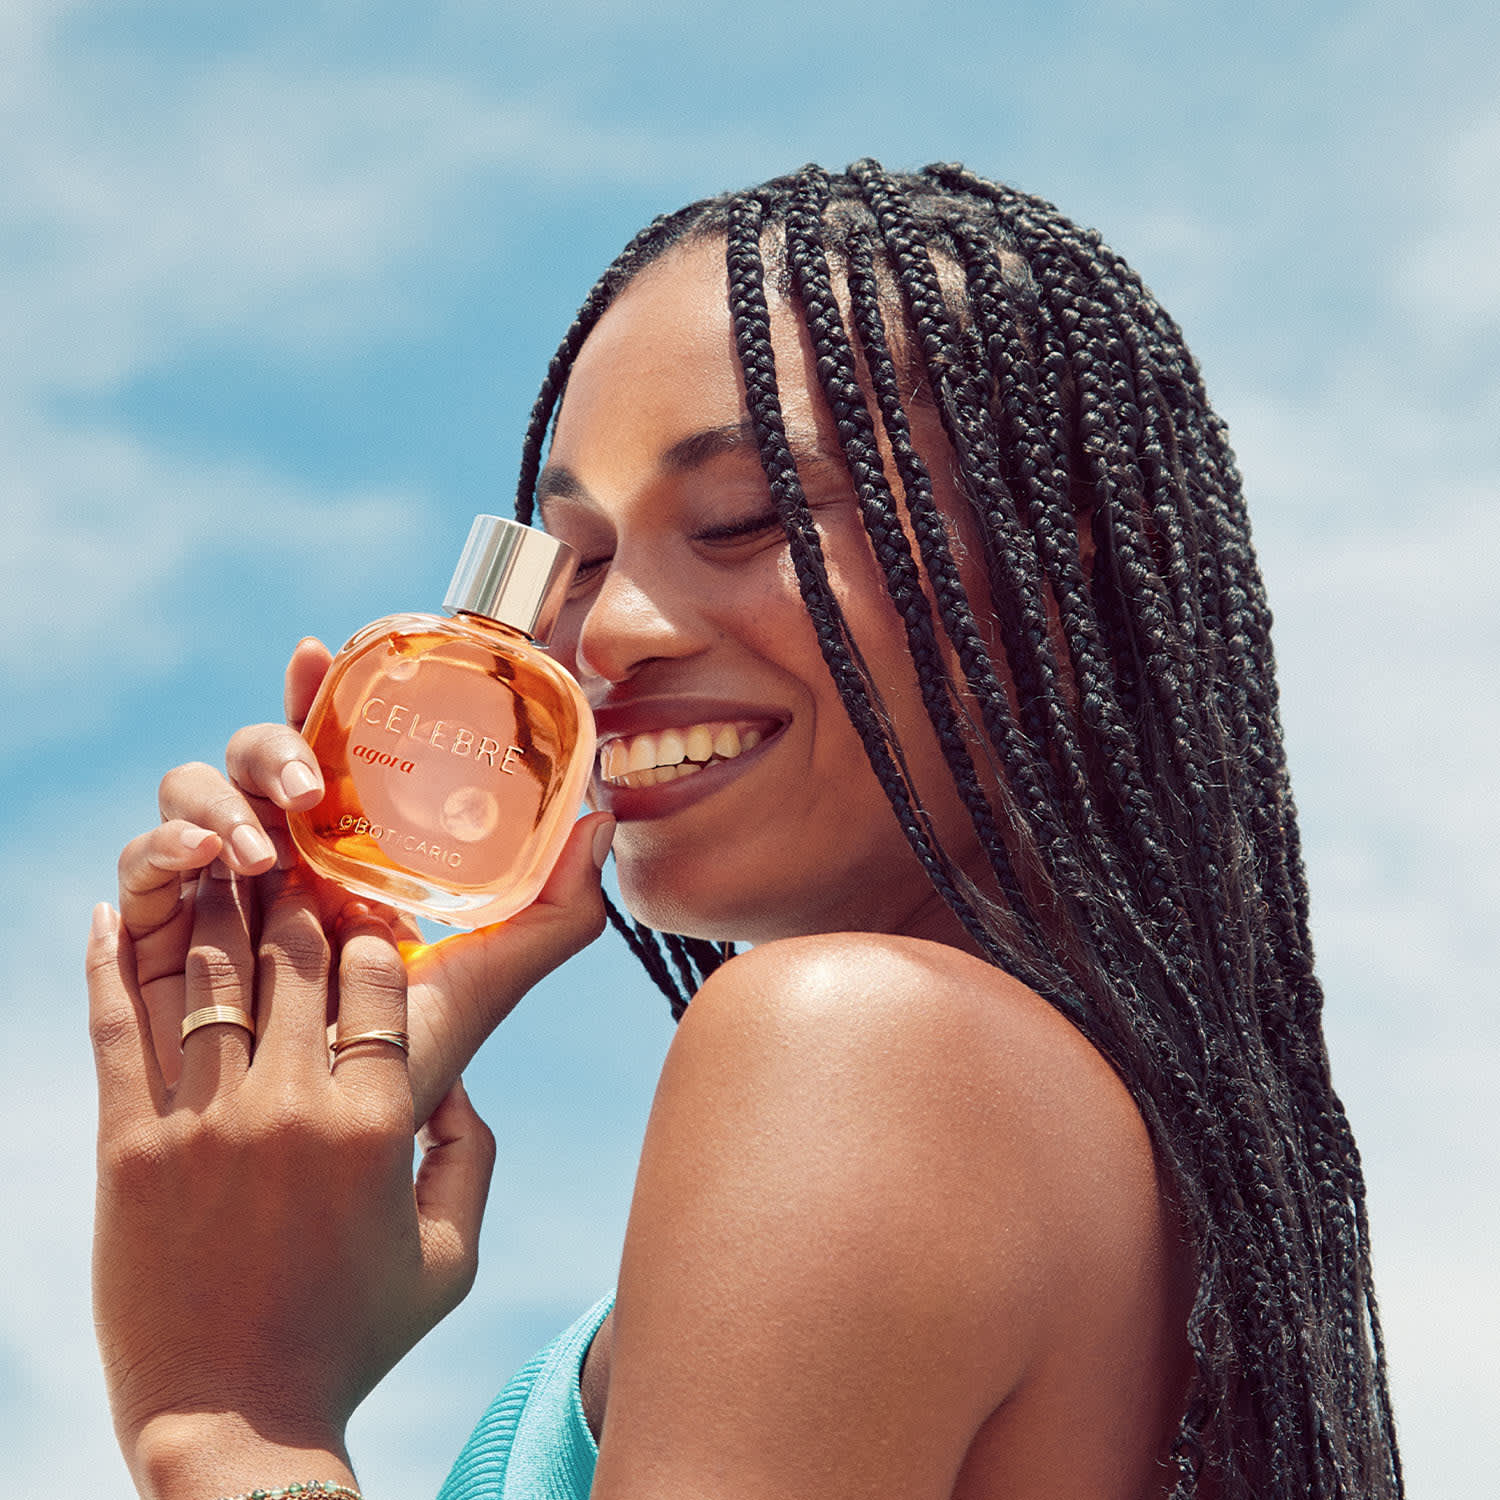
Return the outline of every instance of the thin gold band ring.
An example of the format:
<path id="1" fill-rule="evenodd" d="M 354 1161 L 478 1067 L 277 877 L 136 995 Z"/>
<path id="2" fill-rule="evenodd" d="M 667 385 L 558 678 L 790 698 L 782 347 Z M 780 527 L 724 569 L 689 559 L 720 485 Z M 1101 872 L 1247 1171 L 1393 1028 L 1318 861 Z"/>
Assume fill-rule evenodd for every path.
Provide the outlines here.
<path id="1" fill-rule="evenodd" d="M 336 1038 L 331 1045 L 330 1049 L 335 1060 L 346 1050 L 361 1043 L 372 1042 L 382 1042 L 391 1044 L 397 1047 L 404 1053 L 408 1051 L 409 1037 L 404 1030 L 373 1029 Z"/>
<path id="2" fill-rule="evenodd" d="M 202 1027 L 218 1023 L 232 1024 L 244 1028 L 253 1038 L 255 1034 L 255 1023 L 249 1012 L 239 1007 L 227 1005 L 211 1005 L 191 1012 L 182 1021 L 180 1033 L 180 1043 L 184 1043 L 192 1032 Z"/>

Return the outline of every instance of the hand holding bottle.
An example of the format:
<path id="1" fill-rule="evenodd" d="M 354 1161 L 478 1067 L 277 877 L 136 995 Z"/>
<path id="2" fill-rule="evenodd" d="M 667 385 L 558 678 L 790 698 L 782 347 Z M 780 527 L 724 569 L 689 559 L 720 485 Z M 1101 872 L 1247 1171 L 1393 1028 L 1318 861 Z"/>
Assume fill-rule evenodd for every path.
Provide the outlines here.
<path id="1" fill-rule="evenodd" d="M 128 844 L 120 860 L 120 910 L 127 932 L 136 945 L 161 1064 L 171 1074 L 183 1001 L 171 977 L 183 974 L 197 873 L 209 866 L 251 877 L 298 862 L 286 825 L 286 813 L 317 806 L 324 794 L 323 771 L 299 732 L 333 658 L 325 646 L 308 638 L 297 645 L 285 670 L 285 724 L 260 723 L 237 731 L 226 749 L 226 774 L 205 763 L 192 763 L 169 770 L 158 788 L 162 824 Z M 598 877 L 613 832 L 613 818 L 598 812 L 576 822 L 547 881 L 530 905 L 505 922 L 423 946 L 415 922 L 392 913 L 392 928 L 408 961 L 412 1090 L 418 1123 L 426 1119 L 488 1035 L 533 985 L 600 934 L 605 922 Z M 323 918 L 330 923 L 349 895 L 331 882 L 312 881 L 310 888 Z"/>

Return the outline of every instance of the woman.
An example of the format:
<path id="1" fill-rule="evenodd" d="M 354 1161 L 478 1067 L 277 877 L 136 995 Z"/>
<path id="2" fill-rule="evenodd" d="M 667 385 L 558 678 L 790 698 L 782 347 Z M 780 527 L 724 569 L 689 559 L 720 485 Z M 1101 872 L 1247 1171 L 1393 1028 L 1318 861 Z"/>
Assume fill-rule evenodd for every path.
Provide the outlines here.
<path id="1" fill-rule="evenodd" d="M 604 925 L 597 875 L 612 836 L 628 919 L 609 913 L 682 1014 L 647 1131 L 614 1305 L 602 1304 L 490 1410 L 445 1493 L 682 1496 L 1398 1495 L 1401 1484 L 1372 1288 L 1358 1156 L 1328 1076 L 1264 605 L 1231 451 L 1175 327 L 1118 257 L 1042 203 L 948 165 L 899 176 L 866 161 L 835 178 L 815 168 L 657 220 L 598 283 L 552 364 L 525 443 L 518 507 L 576 546 L 583 560 L 555 647 L 593 702 L 603 746 L 586 815 L 541 899 L 514 922 L 398 958 L 401 926 L 289 870 L 281 815 L 322 795 L 315 762 L 292 729 L 257 725 L 230 743 L 227 779 L 204 765 L 167 775 L 160 824 L 121 856 L 121 914 L 98 913 L 90 969 L 104 1111 L 97 1295 L 118 1431 L 143 1493 L 171 1497 L 276 1487 L 305 1473 L 351 1486 L 342 1428 L 355 1403 L 467 1286 L 488 1168 L 487 1136 L 456 1083 L 463 1064 L 528 986 Z M 328 655 L 305 642 L 288 669 L 288 720 L 299 724 Z M 175 1046 L 187 1010 L 254 1001 L 257 1031 L 207 1026 Z M 411 1028 L 411 1054 L 374 1042 L 327 1059 L 325 1016 L 344 1034 Z M 423 1166 L 411 1194 L 408 1106 L 425 1125 Z"/>

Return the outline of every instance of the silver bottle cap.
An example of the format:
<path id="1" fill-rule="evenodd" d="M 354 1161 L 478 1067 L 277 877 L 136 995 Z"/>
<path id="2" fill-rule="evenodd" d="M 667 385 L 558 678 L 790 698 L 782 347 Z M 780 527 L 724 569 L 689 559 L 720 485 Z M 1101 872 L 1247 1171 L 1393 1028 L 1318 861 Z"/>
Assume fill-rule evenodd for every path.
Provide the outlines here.
<path id="1" fill-rule="evenodd" d="M 573 548 L 548 534 L 504 517 L 480 514 L 474 521 L 444 601 L 445 610 L 480 615 L 520 630 L 540 642 L 545 642 L 555 624 L 579 559 Z"/>

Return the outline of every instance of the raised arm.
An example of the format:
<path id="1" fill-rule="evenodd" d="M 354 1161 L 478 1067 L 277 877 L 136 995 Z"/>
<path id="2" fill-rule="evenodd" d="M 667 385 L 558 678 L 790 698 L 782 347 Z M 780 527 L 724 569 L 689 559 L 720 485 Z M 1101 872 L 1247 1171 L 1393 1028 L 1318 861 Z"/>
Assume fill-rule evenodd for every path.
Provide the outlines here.
<path id="1" fill-rule="evenodd" d="M 614 821 L 605 814 L 581 819 L 537 902 L 509 922 L 424 947 L 414 925 L 355 901 L 300 867 L 285 838 L 284 811 L 321 795 L 311 758 L 293 726 L 253 725 L 233 737 L 223 773 L 202 762 L 177 768 L 161 781 L 161 824 L 130 842 L 119 860 L 119 910 L 98 908 L 88 950 L 90 1009 L 100 1088 L 99 1190 L 95 1245 L 96 1320 L 118 1436 L 142 1496 L 201 1500 L 314 1479 L 345 1483 L 344 1422 L 373 1384 L 462 1296 L 471 1279 L 493 1144 L 456 1080 L 476 1048 L 533 983 L 594 937 L 604 925 L 598 875 Z M 299 719 L 328 657 L 311 641 L 299 647 L 288 673 L 288 716 Z M 423 1122 L 421 1166 L 413 1179 L 413 1132 Z"/>

